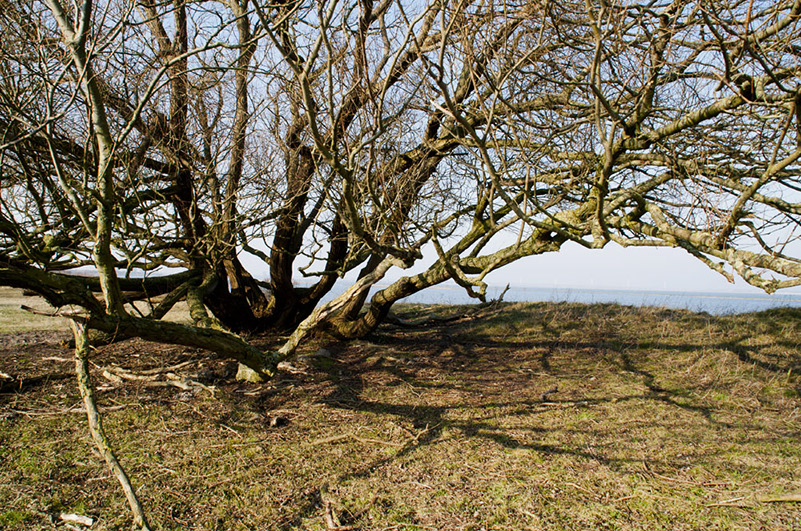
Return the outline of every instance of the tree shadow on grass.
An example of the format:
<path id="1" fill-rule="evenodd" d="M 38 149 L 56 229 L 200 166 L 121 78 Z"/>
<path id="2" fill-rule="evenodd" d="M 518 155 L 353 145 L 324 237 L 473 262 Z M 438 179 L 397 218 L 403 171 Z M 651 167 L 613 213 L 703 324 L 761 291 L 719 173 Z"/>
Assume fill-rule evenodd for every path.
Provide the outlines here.
<path id="1" fill-rule="evenodd" d="M 39 390 L 47 387 L 54 382 L 76 378 L 73 373 L 51 373 L 27 378 L 19 378 L 5 379 L 0 382 L 0 403 L 2 403 L 2 395 L 16 395 L 28 392 Z"/>
<path id="2" fill-rule="evenodd" d="M 711 351 L 733 352 L 741 362 L 771 375 L 801 370 L 798 357 L 790 355 L 770 361 L 760 347 L 744 345 L 747 336 L 732 339 L 725 322 L 705 316 L 667 310 L 654 313 L 653 320 L 670 319 L 689 329 L 716 326 L 708 340 L 681 341 L 682 336 L 633 338 L 612 326 L 585 337 L 563 335 L 563 331 L 581 329 L 569 317 L 564 325 L 552 325 L 549 332 L 522 338 L 519 332 L 528 316 L 504 317 L 509 334 L 475 334 L 471 326 L 457 323 L 411 330 L 381 331 L 356 355 L 346 346 L 340 363 L 322 371 L 333 387 L 316 400 L 336 408 L 379 416 L 391 416 L 416 435 L 395 453 L 356 465 L 338 476 L 336 481 L 370 478 L 377 470 L 451 438 L 442 434 L 455 434 L 459 438 L 489 441 L 504 449 L 533 451 L 546 458 L 562 456 L 632 471 L 645 461 L 633 448 L 628 452 L 614 423 L 596 429 L 602 449 L 598 451 L 573 441 L 552 442 L 554 432 L 580 436 L 581 428 L 549 427 L 546 421 L 508 428 L 491 416 L 493 410 L 503 410 L 503 418 L 533 418 L 551 413 L 555 408 L 603 413 L 614 404 L 653 403 L 691 415 L 667 420 L 658 417 L 636 420 L 645 433 L 673 430 L 675 422 L 685 422 L 691 428 L 700 422 L 711 427 L 710 436 L 735 427 L 727 416 L 727 410 L 700 400 L 706 389 L 701 382 L 669 380 L 671 385 L 659 384 L 666 376 L 649 358 L 649 353 L 659 351 L 659 356 L 688 358 L 687 353 L 702 357 Z M 575 372 L 589 371 L 590 365 L 603 363 L 605 371 L 627 375 L 628 391 L 567 399 L 558 395 L 544 403 L 541 397 L 549 378 L 563 378 L 563 352 L 571 352 L 579 362 Z M 682 453 L 696 463 L 714 463 L 725 451 L 711 443 L 697 448 Z M 293 526 L 320 511 L 319 492 L 308 494 L 291 520 Z M 685 465 L 657 452 L 648 458 L 648 466 L 671 471 Z M 423 404 L 399 390 L 397 395 L 386 389 L 406 387 L 427 394 Z M 739 419 L 736 428 L 747 431 L 761 429 L 757 422 Z M 691 431 L 674 438 L 674 444 L 693 440 Z M 576 319 L 582 319 L 582 308 L 574 309 Z M 518 366 L 536 367 L 524 373 Z M 376 399 L 377 387 L 385 388 Z"/>
<path id="3" fill-rule="evenodd" d="M 692 405 L 678 401 L 674 398 L 677 394 L 663 388 L 655 383 L 655 376 L 649 372 L 636 366 L 627 352 L 623 351 L 619 355 L 622 362 L 622 368 L 631 373 L 639 375 L 642 379 L 642 383 L 648 388 L 648 392 L 643 397 L 657 400 L 671 406 L 702 415 L 710 424 L 715 424 L 724 427 L 730 427 L 729 423 L 715 419 L 710 408 L 699 405 Z"/>

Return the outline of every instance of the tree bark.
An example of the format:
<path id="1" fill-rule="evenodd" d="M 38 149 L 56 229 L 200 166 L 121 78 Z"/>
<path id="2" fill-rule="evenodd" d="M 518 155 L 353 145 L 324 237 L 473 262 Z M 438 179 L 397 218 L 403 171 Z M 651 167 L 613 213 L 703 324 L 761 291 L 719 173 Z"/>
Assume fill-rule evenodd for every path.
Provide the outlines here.
<path id="1" fill-rule="evenodd" d="M 99 452 L 105 461 L 109 469 L 121 485 L 133 515 L 134 524 L 143 531 L 150 530 L 144 510 L 126 473 L 120 464 L 109 444 L 103 428 L 102 421 L 95 399 L 88 368 L 89 341 L 85 325 L 79 321 L 73 320 L 71 324 L 75 342 L 75 363 L 78 386 L 86 409 L 89 430 Z"/>

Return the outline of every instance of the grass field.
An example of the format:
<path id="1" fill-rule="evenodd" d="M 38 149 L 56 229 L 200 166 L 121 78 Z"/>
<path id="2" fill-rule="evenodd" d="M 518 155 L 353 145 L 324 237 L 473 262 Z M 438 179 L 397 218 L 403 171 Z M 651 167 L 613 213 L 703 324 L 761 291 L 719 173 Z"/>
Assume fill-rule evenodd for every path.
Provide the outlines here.
<path id="1" fill-rule="evenodd" d="M 476 317 L 461 307 L 402 306 L 397 313 L 413 326 L 385 326 L 369 339 L 345 344 L 320 337 L 304 346 L 294 370 L 263 386 L 234 382 L 235 365 L 204 351 L 132 340 L 96 349 L 93 374 L 109 437 L 133 479 L 155 529 L 237 530 L 242 529 L 368 530 L 801 529 L 801 503 L 786 501 L 801 493 L 801 310 L 784 309 L 749 315 L 718 317 L 682 311 L 558 303 L 503 304 Z M 74 381 L 65 325 L 16 311 L 18 293 L 0 292 L 0 370 L 7 375 L 0 391 L 0 529 L 66 529 L 61 513 L 91 516 L 94 529 L 130 529 L 131 519 L 119 487 L 92 448 Z M 430 320 L 465 314 L 449 322 Z"/>
<path id="2" fill-rule="evenodd" d="M 0 333 L 9 333 L 48 330 L 69 330 L 69 326 L 66 320 L 28 312 L 21 310 L 22 305 L 43 313 L 55 311 L 40 298 L 23 296 L 20 290 L 0 286 Z"/>

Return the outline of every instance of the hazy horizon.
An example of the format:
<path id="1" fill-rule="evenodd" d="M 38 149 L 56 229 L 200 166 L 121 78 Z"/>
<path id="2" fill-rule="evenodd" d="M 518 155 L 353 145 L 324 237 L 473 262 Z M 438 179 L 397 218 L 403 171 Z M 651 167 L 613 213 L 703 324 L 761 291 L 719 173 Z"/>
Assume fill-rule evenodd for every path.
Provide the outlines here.
<path id="1" fill-rule="evenodd" d="M 487 275 L 485 282 L 492 286 L 504 286 L 509 283 L 512 287 L 527 288 L 650 291 L 736 293 L 766 293 L 760 289 L 750 285 L 737 276 L 734 285 L 682 249 L 672 248 L 621 247 L 613 242 L 603 249 L 587 249 L 576 244 L 569 243 L 564 245 L 560 251 L 524 258 Z M 383 282 L 388 282 L 402 276 L 421 271 L 425 268 L 421 266 L 406 270 L 392 270 Z M 777 291 L 778 294 L 801 293 L 801 286 Z"/>

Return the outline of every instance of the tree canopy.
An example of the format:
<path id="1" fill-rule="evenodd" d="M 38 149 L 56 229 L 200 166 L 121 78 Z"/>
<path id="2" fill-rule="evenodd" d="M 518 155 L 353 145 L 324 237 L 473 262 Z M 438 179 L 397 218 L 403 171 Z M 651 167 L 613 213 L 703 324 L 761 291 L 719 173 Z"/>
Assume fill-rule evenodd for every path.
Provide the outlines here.
<path id="1" fill-rule="evenodd" d="M 801 1 L 672 1 L 540 0 L 381 1 L 133 0 L 10 0 L 0 14 L 4 38 L 0 50 L 0 284 L 32 289 L 90 328 L 109 334 L 209 348 L 238 361 L 267 378 L 310 330 L 319 328 L 348 339 L 372 332 L 397 300 L 450 279 L 483 299 L 486 274 L 520 258 L 558 250 L 564 244 L 680 247 L 729 279 L 736 275 L 767 291 L 801 284 L 801 261 L 791 253 L 801 219 Z M 421 274 L 407 275 L 370 295 L 370 289 L 392 268 L 404 268 L 422 259 L 423 248 L 435 250 L 437 260 Z M 261 352 L 242 338 L 244 332 L 290 332 L 288 342 L 277 352 Z M 166 312 L 182 299 L 188 302 L 193 325 L 163 321 Z M 347 272 L 358 272 L 359 281 L 330 303 L 320 303 Z M 243 254 L 263 262 L 258 271 L 243 267 Z M 75 275 L 80 267 L 89 267 L 94 275 Z"/>

